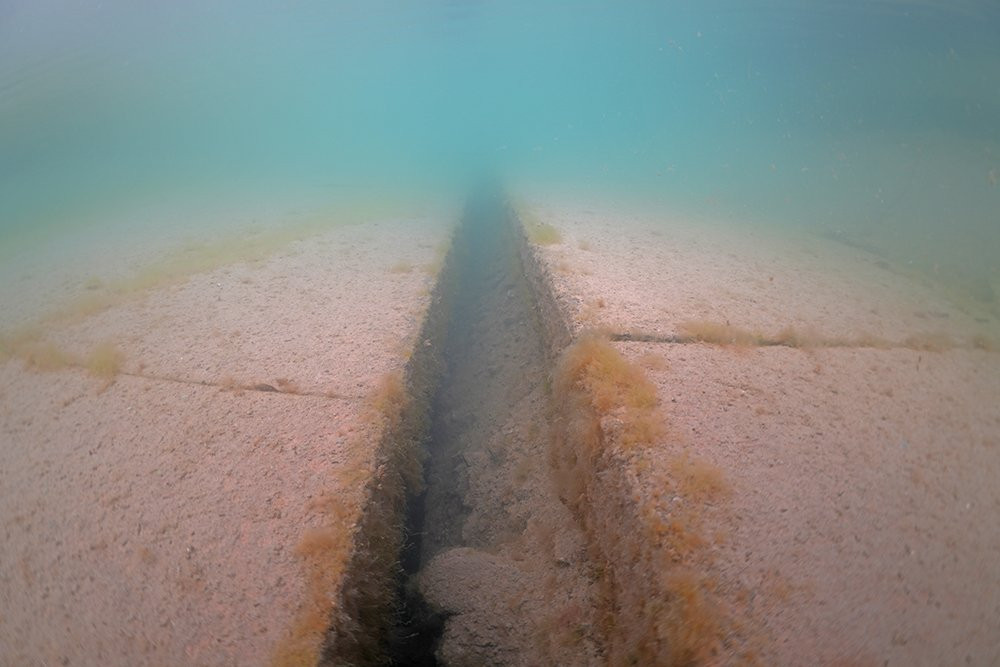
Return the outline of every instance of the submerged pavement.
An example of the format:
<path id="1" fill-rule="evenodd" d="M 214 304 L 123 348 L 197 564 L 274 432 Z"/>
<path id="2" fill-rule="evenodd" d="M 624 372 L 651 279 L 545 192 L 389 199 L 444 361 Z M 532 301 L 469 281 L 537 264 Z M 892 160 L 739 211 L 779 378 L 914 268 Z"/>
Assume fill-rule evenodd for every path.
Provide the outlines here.
<path id="1" fill-rule="evenodd" d="M 552 295 L 549 311 L 566 338 L 577 338 L 589 330 L 599 330 L 655 384 L 665 430 L 652 446 L 627 460 L 628 491 L 613 499 L 622 532 L 654 519 L 665 528 L 654 549 L 670 550 L 667 569 L 699 573 L 688 588 L 666 580 L 667 597 L 686 605 L 665 635 L 712 634 L 694 656 L 702 660 L 770 664 L 990 664 L 1000 657 L 1000 526 L 993 520 L 1000 508 L 1000 356 L 994 346 L 999 328 L 994 305 L 962 300 L 866 251 L 814 236 L 710 225 L 609 211 L 563 208 L 537 203 L 518 207 L 531 244 L 529 262 Z M 641 557 L 617 581 L 669 578 Z"/>
<path id="2" fill-rule="evenodd" d="M 527 240 L 488 277 L 496 298 L 455 312 L 491 308 L 479 332 L 463 316 L 452 322 L 478 366 L 446 389 L 478 402 L 475 420 L 454 409 L 437 416 L 456 429 L 498 425 L 457 452 L 475 500 L 462 533 L 474 547 L 490 544 L 509 512 L 511 557 L 534 578 L 490 581 L 475 563 L 499 561 L 462 547 L 433 561 L 421 583 L 432 604 L 466 611 L 467 634 L 503 655 L 500 627 L 521 642 L 512 665 L 548 643 L 548 655 L 586 654 L 596 661 L 668 656 L 679 661 L 775 664 L 994 661 L 1000 656 L 1000 531 L 992 520 L 1000 508 L 1000 363 L 995 306 L 962 300 L 864 250 L 821 238 L 538 204 L 519 207 Z M 389 411 L 404 397 L 385 380 L 404 373 L 414 351 L 441 353 L 422 332 L 450 229 L 441 223 L 385 222 L 330 229 L 251 262 L 233 262 L 168 282 L 4 341 L 9 358 L 0 363 L 1 649 L 17 663 L 278 664 L 314 659 L 344 597 L 344 573 L 364 566 L 375 541 L 400 546 L 380 533 L 381 511 L 400 511 L 381 475 L 407 463 L 383 459 Z M 647 422 L 644 400 L 599 416 L 600 441 L 615 451 L 586 456 L 569 437 L 580 414 L 560 411 L 564 350 L 596 330 L 653 384 L 660 427 Z M 537 323 L 505 310 L 516 296 L 537 304 Z M 577 537 L 551 541 L 556 514 L 583 529 Z M 519 337 L 540 332 L 550 357 L 543 363 Z M 512 582 L 540 599 L 525 611 L 510 594 Z M 473 600 L 510 607 L 477 621 Z M 533 383 L 523 396 L 502 373 L 522 374 Z M 637 377 L 617 367 L 615 392 Z M 528 634 L 519 624 L 526 617 L 549 620 Z M 539 379 L 551 370 L 530 365 L 556 364 L 552 388 Z M 531 287 L 504 282 L 523 269 Z M 497 588 L 479 599 L 473 590 L 484 582 Z M 638 424 L 645 444 L 627 443 Z M 378 573 L 362 586 L 385 586 Z M 615 366 L 611 355 L 590 362 Z"/>
<path id="3" fill-rule="evenodd" d="M 372 418 L 370 398 L 385 377 L 402 371 L 415 344 L 450 231 L 448 221 L 386 222 L 336 227 L 251 262 L 234 262 L 118 301 L 93 315 L 69 318 L 32 333 L 0 367 L 0 654 L 12 664 L 265 664 L 295 659 L 303 644 L 316 653 L 326 627 L 309 628 L 310 605 L 337 598 L 342 569 L 318 580 L 303 561 L 319 548 L 330 558 L 349 559 L 358 510 L 384 424 Z M 104 367 L 94 362 L 97 349 L 106 349 Z M 321 547 L 303 537 L 322 535 Z"/>

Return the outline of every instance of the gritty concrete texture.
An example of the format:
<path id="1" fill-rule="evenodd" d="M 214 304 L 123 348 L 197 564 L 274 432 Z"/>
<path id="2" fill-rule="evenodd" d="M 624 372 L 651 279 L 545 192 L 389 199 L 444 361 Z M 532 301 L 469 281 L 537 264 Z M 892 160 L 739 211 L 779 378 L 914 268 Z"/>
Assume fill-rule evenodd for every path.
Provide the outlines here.
<path id="1" fill-rule="evenodd" d="M 53 332 L 50 338 L 69 351 L 82 355 L 103 341 L 111 341 L 124 353 L 124 371 L 191 382 L 249 385 L 285 383 L 302 392 L 359 397 L 365 395 L 411 345 L 427 303 L 445 234 L 441 226 L 414 222 L 351 225 L 293 244 L 271 260 L 225 267 L 192 277 L 183 284 L 160 290 Z"/>
<path id="2" fill-rule="evenodd" d="M 998 326 L 989 306 L 960 301 L 863 251 L 822 239 L 734 227 L 692 225 L 675 220 L 533 204 L 520 207 L 522 218 L 555 226 L 562 241 L 529 247 L 529 263 L 553 292 L 554 315 L 573 336 L 594 326 L 610 334 L 646 332 L 663 342 L 617 342 L 616 349 L 644 370 L 655 385 L 666 431 L 647 452 L 626 458 L 629 497 L 606 499 L 619 515 L 659 513 L 666 521 L 677 504 L 669 480 L 677 477 L 678 455 L 689 456 L 720 472 L 727 492 L 703 506 L 696 525 L 704 544 L 675 566 L 700 569 L 718 608 L 733 620 L 710 662 L 733 663 L 751 659 L 763 664 L 995 664 L 1000 658 L 1000 530 L 994 518 L 1000 509 L 1000 355 L 988 348 Z M 838 347 L 719 345 L 674 339 L 691 320 L 716 322 L 772 335 L 789 325 L 812 332 L 815 340 L 839 340 Z M 852 345 L 849 341 L 867 334 L 889 342 L 884 348 Z M 947 345 L 920 345 L 929 333 Z M 659 573 L 639 572 L 635 577 L 654 579 Z"/>
<path id="3" fill-rule="evenodd" d="M 403 369 L 429 301 L 434 267 L 450 229 L 446 223 L 387 222 L 333 228 L 250 264 L 235 262 L 161 288 L 153 287 L 92 316 L 47 326 L 36 336 L 65 352 L 69 364 L 50 372 L 28 367 L 17 354 L 0 363 L 0 659 L 4 664 L 267 665 L 311 592 L 297 548 L 304 534 L 327 521 L 321 510 L 334 498 L 356 495 L 369 468 L 359 464 L 381 435 L 365 412 L 366 400 L 382 376 Z M 85 371 L 88 350 L 108 340 L 122 353 L 121 372 L 107 380 Z M 351 541 L 350 524 L 337 539 Z"/>
<path id="4" fill-rule="evenodd" d="M 563 308 L 579 326 L 607 325 L 618 332 L 626 330 L 667 335 L 679 333 L 679 325 L 687 321 L 711 320 L 771 335 L 786 327 L 811 328 L 831 338 L 871 335 L 894 341 L 921 334 L 944 334 L 965 342 L 977 335 L 1000 335 L 1000 321 L 989 304 L 950 301 L 943 290 L 924 280 L 913 280 L 902 274 L 907 267 L 897 267 L 868 252 L 800 231 L 776 230 L 732 223 L 693 221 L 675 217 L 601 212 L 593 209 L 577 210 L 541 204 L 525 206 L 526 215 L 553 225 L 562 235 L 562 242 L 539 247 L 539 253 L 556 279 L 551 281 Z"/>

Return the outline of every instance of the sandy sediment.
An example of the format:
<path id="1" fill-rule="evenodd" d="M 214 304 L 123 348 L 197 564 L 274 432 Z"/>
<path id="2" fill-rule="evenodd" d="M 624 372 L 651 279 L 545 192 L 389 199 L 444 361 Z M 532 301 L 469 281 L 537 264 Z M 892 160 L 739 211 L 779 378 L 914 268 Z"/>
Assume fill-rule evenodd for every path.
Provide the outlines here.
<path id="1" fill-rule="evenodd" d="M 0 546 L 0 653 L 12 664 L 263 664 L 319 651 L 325 628 L 310 626 L 310 612 L 336 617 L 341 581 L 353 571 L 351 561 L 375 471 L 385 458 L 380 449 L 397 423 L 396 406 L 405 403 L 410 356 L 431 301 L 434 278 L 449 231 L 444 223 L 386 222 L 330 229 L 249 264 L 236 262 L 143 292 L 90 316 L 64 319 L 31 335 L 61 356 L 53 371 L 29 366 L 22 348 L 0 364 L 0 502 L 3 530 Z M 116 360 L 104 378 L 86 370 L 95 346 L 113 345 Z"/>
<path id="2" fill-rule="evenodd" d="M 1000 467 L 1000 357 L 993 348 L 998 326 L 991 305 L 957 300 L 865 251 L 820 238 L 538 205 L 520 207 L 527 225 L 552 225 L 559 240 L 522 247 L 538 295 L 554 358 L 591 328 L 618 339 L 611 347 L 655 385 L 661 430 L 650 427 L 641 446 L 629 446 L 632 407 L 621 404 L 599 419 L 599 451 L 571 463 L 591 476 L 564 486 L 586 529 L 592 552 L 607 563 L 609 594 L 617 616 L 608 626 L 607 655 L 622 660 L 665 658 L 706 662 L 780 664 L 989 664 L 1000 658 L 1000 564 L 1000 530 L 991 519 L 1000 509 L 1000 491 L 992 481 Z"/>

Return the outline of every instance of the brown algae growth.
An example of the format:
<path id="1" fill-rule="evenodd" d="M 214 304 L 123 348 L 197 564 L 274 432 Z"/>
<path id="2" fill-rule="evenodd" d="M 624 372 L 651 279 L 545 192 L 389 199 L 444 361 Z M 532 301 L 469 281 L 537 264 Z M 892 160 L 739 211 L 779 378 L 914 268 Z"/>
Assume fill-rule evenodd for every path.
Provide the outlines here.
<path id="1" fill-rule="evenodd" d="M 585 334 L 562 353 L 555 372 L 554 396 L 558 425 L 551 455 L 559 488 L 583 525 L 593 554 L 602 564 L 605 594 L 604 626 L 607 656 L 610 664 L 696 664 L 724 658 L 747 660 L 752 656 L 734 649 L 738 624 L 718 595 L 703 525 L 704 511 L 724 501 L 730 489 L 721 471 L 675 443 L 666 442 L 668 433 L 658 406 L 655 388 L 639 367 L 626 360 L 609 341 L 595 334 Z M 654 468 L 653 459 L 671 458 L 665 474 L 652 484 L 642 482 Z"/>
<path id="2" fill-rule="evenodd" d="M 351 447 L 352 461 L 340 479 L 341 489 L 314 499 L 311 508 L 322 517 L 322 525 L 306 531 L 296 548 L 296 554 L 302 559 L 307 581 L 306 596 L 289 631 L 276 648 L 272 661 L 275 666 L 314 665 L 320 661 L 325 645 L 334 646 L 339 660 L 370 662 L 377 660 L 391 605 L 393 567 L 401 533 L 398 523 L 406 488 L 404 471 L 413 469 L 414 441 L 405 435 L 403 425 L 409 399 L 399 374 L 385 376 L 369 400 L 363 419 L 365 425 L 357 442 Z M 368 560 L 364 569 L 358 567 L 359 557 Z M 377 447 L 372 447 L 368 438 L 378 438 Z"/>

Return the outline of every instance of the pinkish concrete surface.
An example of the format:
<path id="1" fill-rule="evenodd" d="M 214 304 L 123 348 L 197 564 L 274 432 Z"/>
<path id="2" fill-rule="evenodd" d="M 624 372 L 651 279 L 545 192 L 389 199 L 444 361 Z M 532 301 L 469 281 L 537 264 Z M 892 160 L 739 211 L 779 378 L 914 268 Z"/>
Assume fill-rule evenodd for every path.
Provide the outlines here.
<path id="1" fill-rule="evenodd" d="M 711 320 L 772 334 L 790 324 L 828 337 L 873 334 L 896 342 L 916 333 L 944 333 L 962 347 L 938 352 L 899 348 L 741 348 L 695 343 L 616 343 L 624 354 L 644 368 L 657 387 L 667 431 L 651 468 L 637 479 L 637 498 L 664 495 L 656 480 L 670 475 L 669 462 L 682 450 L 721 469 L 732 491 L 706 514 L 707 555 L 700 562 L 721 597 L 738 614 L 744 636 L 762 664 L 997 664 L 1000 654 L 1000 504 L 1000 354 L 972 347 L 974 338 L 995 335 L 998 323 L 988 309 L 950 300 L 939 288 L 910 279 L 866 252 L 817 238 L 794 237 L 732 227 L 705 227 L 684 222 L 596 210 L 576 210 L 535 203 L 521 207 L 522 215 L 557 227 L 563 242 L 531 249 L 555 291 L 557 311 L 574 333 L 597 325 L 613 333 L 638 331 L 670 336 L 687 320 Z"/>
<path id="2" fill-rule="evenodd" d="M 112 341 L 124 355 L 123 372 L 110 385 L 75 366 L 47 372 L 29 369 L 16 357 L 0 365 L 0 664 L 238 665 L 267 664 L 307 595 L 305 573 L 294 549 L 305 532 L 323 521 L 312 499 L 351 492 L 340 479 L 347 474 L 357 487 L 357 447 L 373 446 L 379 435 L 363 419 L 364 399 L 383 374 L 403 368 L 426 306 L 433 276 L 420 267 L 434 262 L 448 236 L 448 224 L 389 222 L 339 228 L 297 243 L 261 262 L 226 266 L 163 289 L 155 289 L 90 318 L 43 331 L 43 337 L 66 351 L 83 356 L 101 341 Z M 236 389 L 235 384 L 285 383 L 299 394 Z"/>
<path id="3" fill-rule="evenodd" d="M 1000 336 L 1000 319 L 986 305 L 948 299 L 949 294 L 926 279 L 914 280 L 900 273 L 905 270 L 863 250 L 805 233 L 720 223 L 693 222 L 675 217 L 603 212 L 595 209 L 575 210 L 537 203 L 524 208 L 531 215 L 558 228 L 564 242 L 538 248 L 556 279 L 553 283 L 565 311 L 584 324 L 605 324 L 616 330 L 633 330 L 665 335 L 678 334 L 678 325 L 688 320 L 711 320 L 771 335 L 786 327 L 813 328 L 830 337 L 878 336 L 896 341 L 911 335 L 942 333 L 963 342 L 976 335 Z M 589 308 L 592 321 L 583 322 Z"/>
<path id="4" fill-rule="evenodd" d="M 111 341 L 125 354 L 124 371 L 150 377 L 168 377 L 189 382 L 256 384 L 286 380 L 302 392 L 358 397 L 365 395 L 413 342 L 407 339 L 417 331 L 435 279 L 432 269 L 447 233 L 443 225 L 424 222 L 385 222 L 343 227 L 292 245 L 265 262 L 229 266 L 192 277 L 183 284 L 157 291 L 77 323 L 61 327 L 48 336 L 62 347 L 82 355 L 103 341 Z"/>

